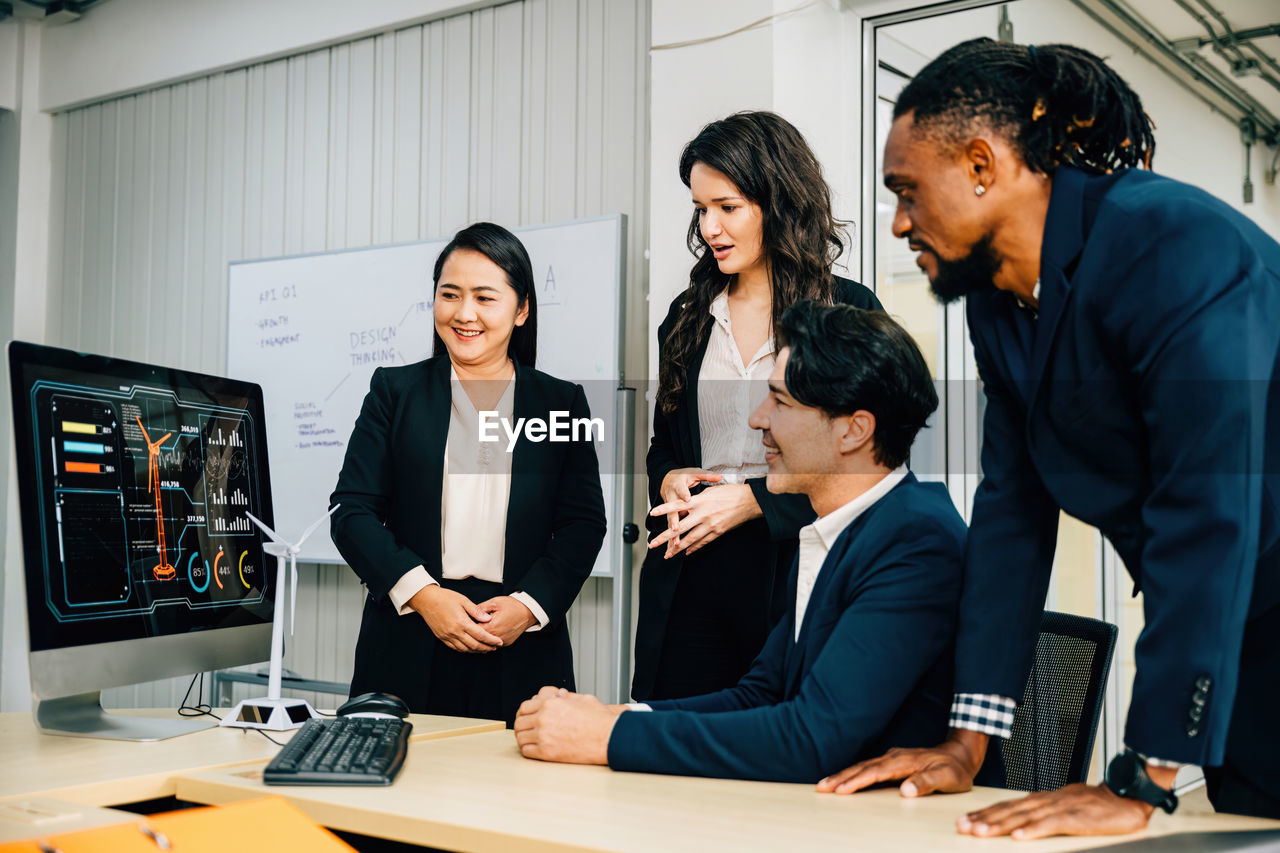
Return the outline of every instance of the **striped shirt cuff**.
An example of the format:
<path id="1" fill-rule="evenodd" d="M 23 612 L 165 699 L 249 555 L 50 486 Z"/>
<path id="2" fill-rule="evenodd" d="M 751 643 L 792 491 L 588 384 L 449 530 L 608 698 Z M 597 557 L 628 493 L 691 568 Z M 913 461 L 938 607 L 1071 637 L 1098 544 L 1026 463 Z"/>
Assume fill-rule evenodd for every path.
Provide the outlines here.
<path id="1" fill-rule="evenodd" d="M 1017 704 L 1015 700 L 995 694 L 956 694 L 953 699 L 950 717 L 950 728 L 970 730 L 1003 738 L 1010 738 Z"/>

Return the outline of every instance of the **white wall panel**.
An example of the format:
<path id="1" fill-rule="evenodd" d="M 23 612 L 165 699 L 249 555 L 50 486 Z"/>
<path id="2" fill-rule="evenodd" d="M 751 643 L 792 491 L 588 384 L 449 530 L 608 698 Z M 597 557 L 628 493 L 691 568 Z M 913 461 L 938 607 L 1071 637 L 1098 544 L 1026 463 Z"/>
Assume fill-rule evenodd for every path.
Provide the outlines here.
<path id="1" fill-rule="evenodd" d="M 621 212 L 629 214 L 629 376 L 644 374 L 644 249 L 647 244 L 647 0 L 523 0 L 183 82 L 61 113 L 55 119 L 49 340 L 53 344 L 218 373 L 225 367 L 226 268 L 229 261 L 346 248 L 444 235 L 480 218 L 515 226 Z M 349 680 L 363 591 L 347 567 L 302 565 L 296 634 L 286 640 L 286 666 L 309 678 Z M 604 694 L 610 683 L 611 580 L 590 580 L 570 616 L 580 688 Z M 177 703 L 186 685 L 173 681 L 111 691 L 105 701 L 118 706 Z M 328 708 L 336 699 L 321 695 L 306 697 Z M 258 690 L 237 684 L 236 698 Z"/>
<path id="2" fill-rule="evenodd" d="M 19 162 L 15 155 L 0 156 L 0 328 L 11 334 L 14 327 L 15 269 L 17 247 Z M 8 519 L 10 479 L 10 452 L 12 415 L 9 402 L 9 391 L 6 381 L 0 381 L 0 446 L 5 449 L 0 455 L 0 519 Z M 8 68 L 9 60 L 0 60 L 0 152 L 17 151 L 20 134 L 18 117 L 3 104 L 11 106 L 16 98 L 16 90 L 7 102 L 4 97 L 4 75 L 10 73 L 16 76 L 16 67 Z M 4 601 L 0 601 L 0 647 L 4 646 L 8 633 L 5 628 L 6 618 L 12 620 L 9 631 L 19 628 L 16 609 L 12 603 L 7 609 Z M 0 56 L 6 45 L 16 52 L 16 26 L 0 29 Z M 0 599 L 8 580 L 5 571 L 0 567 Z M 0 555 L 7 549 L 7 544 L 0 535 Z M 16 89 L 16 80 L 12 80 L 10 89 Z"/>
<path id="3" fill-rule="evenodd" d="M 17 145 L 16 127 L 16 116 L 12 114 L 19 108 L 19 98 L 22 62 L 22 26 L 17 19 L 8 18 L 0 23 L 0 110 L 10 114 L 5 116 L 0 116 L 0 122 L 5 122 L 3 141 L 8 145 Z M 9 218 L 4 220 L 5 225 L 11 224 L 12 214 L 8 213 Z M 16 187 L 13 187 L 13 194 L 7 198 L 11 199 L 16 196 Z M 10 210 L 11 204 L 6 200 L 6 211 Z M 4 188 L 9 189 L 10 185 L 6 183 Z M 0 320 L 11 319 L 0 316 Z"/>

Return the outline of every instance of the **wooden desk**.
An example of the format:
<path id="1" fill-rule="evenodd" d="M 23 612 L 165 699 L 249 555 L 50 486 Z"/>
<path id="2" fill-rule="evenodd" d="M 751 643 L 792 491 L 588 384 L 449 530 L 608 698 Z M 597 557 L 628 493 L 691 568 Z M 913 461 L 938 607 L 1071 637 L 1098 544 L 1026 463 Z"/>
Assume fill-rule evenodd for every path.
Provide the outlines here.
<path id="1" fill-rule="evenodd" d="M 25 841 L 55 833 L 60 834 L 138 820 L 138 815 L 120 810 L 102 808 L 46 797 L 31 797 L 0 802 L 0 846 L 9 842 Z"/>
<path id="2" fill-rule="evenodd" d="M 987 788 L 963 794 L 906 800 L 890 789 L 846 797 L 816 794 L 812 786 L 700 779 L 612 772 L 606 768 L 546 764 L 521 758 L 510 732 L 500 731 L 414 744 L 394 786 L 379 789 L 267 787 L 261 783 L 261 768 L 240 767 L 188 774 L 177 780 L 177 797 L 195 802 L 220 803 L 279 793 L 325 826 L 441 848 L 480 851 L 598 850 L 602 851 L 827 849 L 997 851 L 1016 849 L 1028 853 L 1084 849 L 1139 838 L 1051 839 L 1036 842 L 978 839 L 956 834 L 953 821 L 960 814 L 1010 797 L 1012 792 Z M 1280 822 L 1202 814 L 1156 815 L 1147 834 L 1238 829 L 1280 829 Z"/>
<path id="3" fill-rule="evenodd" d="M 132 742 L 42 734 L 36 729 L 30 713 L 0 713 L 0 801 L 42 796 L 94 806 L 108 806 L 174 795 L 178 776 L 203 770 L 251 763 L 263 766 L 280 748 L 255 731 L 218 727 L 155 742 Z M 414 741 L 503 729 L 500 722 L 451 717 L 412 715 Z M 173 709 L 118 712 L 150 716 L 175 716 Z M 294 732 L 271 732 L 276 741 L 288 740 Z"/>

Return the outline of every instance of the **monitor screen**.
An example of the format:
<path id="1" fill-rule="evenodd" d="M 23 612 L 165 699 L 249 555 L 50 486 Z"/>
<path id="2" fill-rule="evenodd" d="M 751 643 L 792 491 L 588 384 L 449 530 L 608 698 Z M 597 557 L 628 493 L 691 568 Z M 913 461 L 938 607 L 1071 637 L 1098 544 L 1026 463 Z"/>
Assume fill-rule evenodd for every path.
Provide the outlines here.
<path id="1" fill-rule="evenodd" d="M 14 341 L 9 347 L 26 574 L 31 652 L 271 623 L 274 593 L 274 561 L 268 566 L 261 535 L 246 513 L 272 523 L 261 388 L 256 384 Z"/>

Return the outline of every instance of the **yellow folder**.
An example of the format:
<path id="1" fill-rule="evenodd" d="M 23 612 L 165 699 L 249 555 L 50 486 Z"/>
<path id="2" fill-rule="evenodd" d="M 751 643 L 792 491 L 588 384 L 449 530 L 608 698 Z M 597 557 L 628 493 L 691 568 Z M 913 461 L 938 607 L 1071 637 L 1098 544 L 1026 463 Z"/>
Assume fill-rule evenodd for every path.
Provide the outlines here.
<path id="1" fill-rule="evenodd" d="M 243 853 L 295 851 L 349 851 L 353 849 L 280 797 L 267 797 L 227 805 L 170 812 L 100 828 L 39 837 L 26 841 L 0 845 L 0 853 L 152 853 L 166 849 L 174 853 Z"/>

